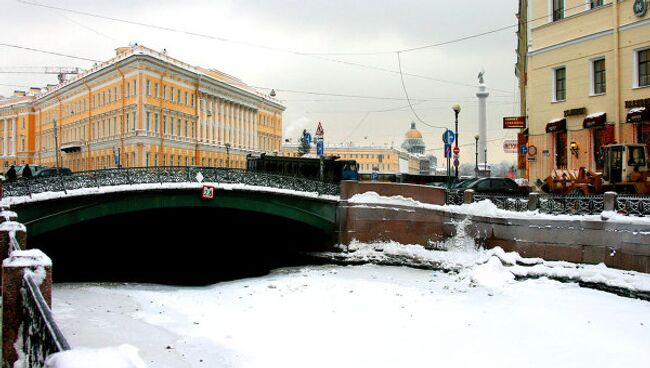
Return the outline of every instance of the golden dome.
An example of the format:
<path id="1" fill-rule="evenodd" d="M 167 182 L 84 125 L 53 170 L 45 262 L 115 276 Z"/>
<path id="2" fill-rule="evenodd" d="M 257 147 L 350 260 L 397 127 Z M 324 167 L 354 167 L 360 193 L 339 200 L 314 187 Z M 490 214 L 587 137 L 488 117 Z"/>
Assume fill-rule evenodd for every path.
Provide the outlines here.
<path id="1" fill-rule="evenodd" d="M 423 136 L 422 136 L 421 132 L 416 129 L 415 127 L 415 123 L 413 121 L 411 124 L 411 129 L 406 132 L 405 137 L 407 139 L 422 139 Z"/>

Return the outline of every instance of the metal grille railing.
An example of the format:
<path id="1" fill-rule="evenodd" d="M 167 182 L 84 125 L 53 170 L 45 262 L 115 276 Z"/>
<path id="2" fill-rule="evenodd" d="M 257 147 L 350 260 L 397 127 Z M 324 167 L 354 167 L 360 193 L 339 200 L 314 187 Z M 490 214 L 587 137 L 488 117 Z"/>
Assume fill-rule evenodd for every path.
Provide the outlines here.
<path id="1" fill-rule="evenodd" d="M 514 196 L 495 194 L 474 194 L 474 202 L 478 202 L 483 200 L 488 199 L 498 207 L 498 208 L 511 211 L 515 211 L 520 212 L 528 210 L 528 196 Z"/>
<path id="2" fill-rule="evenodd" d="M 634 195 L 618 195 L 616 201 L 617 211 L 628 216 L 650 216 L 650 199 L 648 196 Z"/>
<path id="3" fill-rule="evenodd" d="M 67 350 L 70 350 L 70 346 L 58 327 L 55 322 L 51 312 L 38 286 L 30 274 L 26 273 L 23 278 L 22 301 L 23 321 L 21 331 L 22 335 L 20 341 L 22 344 L 21 349 L 23 353 L 25 367 L 44 367 L 46 358 L 51 354 Z"/>
<path id="4" fill-rule="evenodd" d="M 541 213 L 557 215 L 596 215 L 601 213 L 605 210 L 604 195 L 577 196 L 568 196 L 537 194 L 537 205 L 535 209 Z M 650 196 L 646 195 L 616 195 L 615 205 L 614 210 L 622 215 L 631 216 L 650 216 Z M 530 210 L 529 205 L 530 197 L 524 196 L 482 193 L 473 195 L 473 201 L 477 202 L 485 200 L 489 200 L 499 208 L 505 210 L 521 212 Z M 447 197 L 446 204 L 451 205 L 457 205 L 462 204 L 464 199 L 462 193 L 457 191 L 447 191 Z"/>
<path id="5" fill-rule="evenodd" d="M 4 183 L 4 197 L 29 195 L 46 192 L 65 192 L 69 190 L 107 186 L 139 184 L 197 182 L 197 174 L 201 173 L 204 182 L 217 183 L 242 184 L 317 193 L 322 194 L 336 195 L 340 194 L 339 184 L 327 183 L 306 178 L 249 171 L 240 169 L 230 169 L 207 167 L 181 167 L 155 167 L 108 169 L 79 172 L 70 175 L 40 178 L 22 179 Z"/>
<path id="6" fill-rule="evenodd" d="M 26 272 L 23 276 L 21 292 L 22 300 L 22 322 L 20 330 L 21 336 L 16 348 L 21 350 L 25 367 L 44 367 L 46 358 L 51 354 L 67 350 L 70 350 L 70 346 L 58 327 L 53 317 L 50 309 L 31 273 Z M 17 241 L 14 230 L 9 235 L 10 246 L 12 251 L 20 250 L 20 245 Z"/>

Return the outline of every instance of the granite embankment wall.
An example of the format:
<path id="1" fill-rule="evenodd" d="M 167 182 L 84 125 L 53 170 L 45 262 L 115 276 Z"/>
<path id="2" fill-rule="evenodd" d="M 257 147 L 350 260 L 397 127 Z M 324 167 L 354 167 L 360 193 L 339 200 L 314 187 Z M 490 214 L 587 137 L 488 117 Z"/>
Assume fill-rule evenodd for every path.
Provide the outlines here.
<path id="1" fill-rule="evenodd" d="M 368 192 L 375 192 L 382 196 L 400 195 L 426 204 L 445 205 L 445 189 L 422 186 L 386 183 L 343 182 L 341 188 L 341 201 L 339 209 L 339 242 L 346 245 L 355 239 L 362 242 L 395 241 L 405 244 L 416 244 L 427 245 L 456 234 L 458 224 L 465 219 L 465 232 L 476 239 L 478 243 L 488 248 L 499 246 L 508 251 L 515 251 L 526 257 L 539 257 L 544 259 L 594 264 L 602 263 L 615 268 L 650 273 L 650 222 L 641 221 L 637 218 L 626 219 L 619 216 L 609 219 L 598 216 L 515 216 L 511 218 L 460 214 L 433 208 L 424 208 L 416 206 L 370 203 L 352 203 L 348 201 L 353 195 Z"/>

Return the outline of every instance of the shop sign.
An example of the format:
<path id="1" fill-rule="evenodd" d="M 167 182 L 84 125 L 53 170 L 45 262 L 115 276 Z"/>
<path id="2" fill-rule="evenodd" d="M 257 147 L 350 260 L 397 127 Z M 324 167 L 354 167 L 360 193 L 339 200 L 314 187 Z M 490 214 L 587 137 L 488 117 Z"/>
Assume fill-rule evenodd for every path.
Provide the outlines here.
<path id="1" fill-rule="evenodd" d="M 628 109 L 642 107 L 650 107 L 650 98 L 645 98 L 647 99 L 642 99 L 625 101 L 625 108 Z"/>
<path id="2" fill-rule="evenodd" d="M 503 129 L 520 129 L 525 128 L 526 118 L 522 116 L 519 116 L 515 117 L 504 117 L 503 120 Z"/>
<path id="3" fill-rule="evenodd" d="M 574 116 L 579 115 L 585 115 L 586 113 L 586 108 L 582 107 L 583 108 L 578 108 L 567 110 L 564 111 L 564 117 Z"/>

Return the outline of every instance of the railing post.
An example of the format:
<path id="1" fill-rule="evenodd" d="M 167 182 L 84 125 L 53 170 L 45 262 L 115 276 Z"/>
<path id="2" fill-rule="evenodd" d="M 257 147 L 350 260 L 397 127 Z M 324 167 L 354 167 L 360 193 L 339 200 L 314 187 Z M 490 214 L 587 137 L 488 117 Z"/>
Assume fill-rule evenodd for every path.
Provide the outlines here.
<path id="1" fill-rule="evenodd" d="M 3 221 L 0 225 L 0 261 L 8 258 L 11 251 L 11 239 L 10 237 L 12 232 L 15 232 L 15 237 L 19 245 L 24 248 L 26 245 L 26 229 L 24 225 L 20 223 L 13 221 L 4 221 L 3 217 Z M 0 288 L 2 284 L 2 282 L 0 278 Z"/>
<path id="2" fill-rule="evenodd" d="M 534 211 L 538 209 L 539 203 L 539 193 L 531 192 L 528 196 L 528 211 Z"/>
<path id="3" fill-rule="evenodd" d="M 604 193 L 603 198 L 603 210 L 606 211 L 616 211 L 617 194 L 618 193 L 609 191 Z"/>
<path id="4" fill-rule="evenodd" d="M 9 258 L 5 259 L 2 264 L 2 347 L 2 368 L 8 368 L 13 367 L 18 358 L 15 345 L 19 337 L 21 325 L 24 319 L 23 312 L 23 303 L 21 290 L 23 286 L 23 279 L 25 272 L 34 272 L 34 280 L 39 286 L 41 292 L 47 304 L 51 307 L 51 288 L 52 284 L 51 267 L 51 260 L 40 250 L 34 249 L 26 251 L 14 251 Z"/>
<path id="5" fill-rule="evenodd" d="M 474 190 L 472 189 L 468 189 L 463 192 L 463 203 L 466 204 L 470 204 L 474 203 Z"/>

